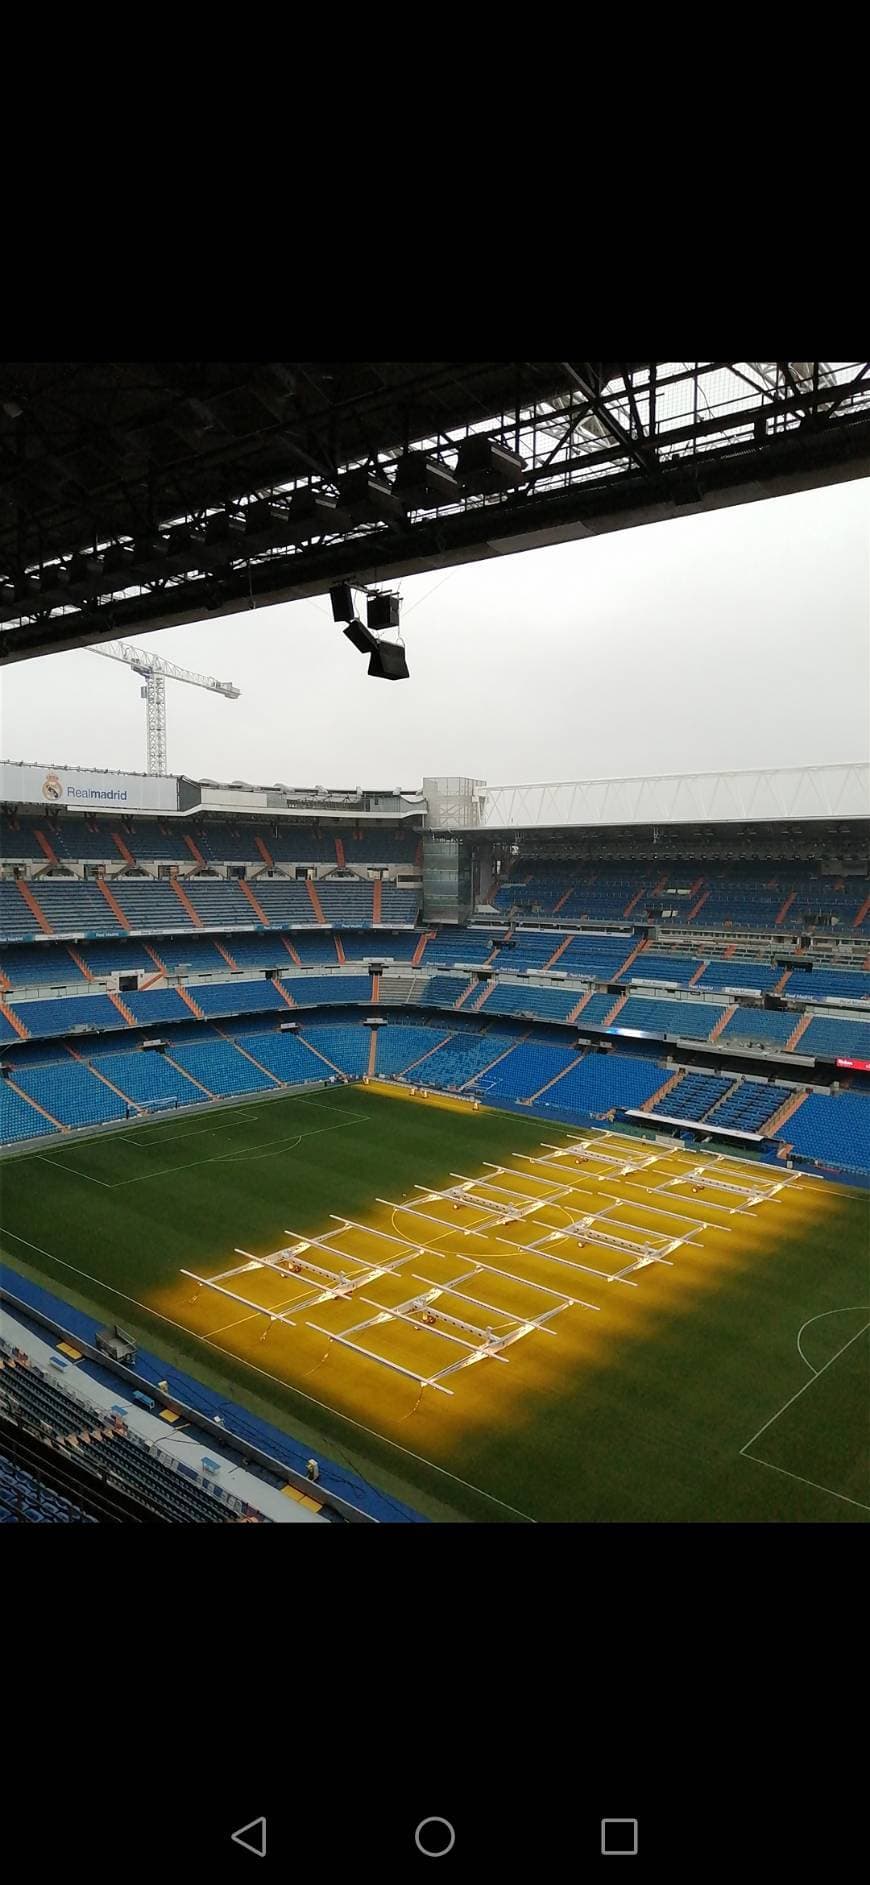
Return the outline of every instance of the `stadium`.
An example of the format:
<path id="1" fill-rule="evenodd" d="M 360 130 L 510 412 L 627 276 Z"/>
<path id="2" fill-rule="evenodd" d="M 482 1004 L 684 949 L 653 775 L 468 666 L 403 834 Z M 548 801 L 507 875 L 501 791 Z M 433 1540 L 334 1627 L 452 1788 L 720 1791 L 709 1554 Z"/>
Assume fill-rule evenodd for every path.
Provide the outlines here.
<path id="1" fill-rule="evenodd" d="M 25 508 L 39 522 L 41 561 L 9 557 L 0 648 L 7 663 L 86 645 L 123 660 L 146 680 L 148 772 L 5 759 L 0 773 L 0 1523 L 862 1522 L 870 1511 L 866 1453 L 868 1187 L 870 1183 L 870 767 L 855 763 L 502 785 L 421 771 L 412 789 L 364 786 L 253 785 L 168 771 L 163 679 L 238 693 L 113 638 L 236 611 L 247 584 L 252 606 L 326 593 L 380 678 L 397 678 L 380 636 L 400 621 L 373 583 L 570 536 L 865 472 L 866 386 L 859 368 L 771 370 L 708 428 L 703 468 L 661 448 L 652 473 L 656 374 L 639 366 L 543 374 L 509 427 L 497 367 L 476 368 L 478 423 L 435 368 L 440 422 L 394 415 L 412 369 L 384 368 L 329 466 L 306 434 L 322 485 L 258 436 L 232 487 L 260 494 L 231 514 L 192 420 L 204 390 L 174 387 L 188 416 L 185 517 L 167 498 L 147 540 L 130 528 L 104 464 L 88 490 L 103 536 L 91 549 L 80 501 L 57 493 L 35 447 Z M 541 468 L 519 526 L 517 466 Z M 543 461 L 528 441 L 537 425 L 550 445 Z M 356 616 L 356 586 L 367 591 L 368 626 Z M 33 403 L 51 394 L 29 368 Z"/>

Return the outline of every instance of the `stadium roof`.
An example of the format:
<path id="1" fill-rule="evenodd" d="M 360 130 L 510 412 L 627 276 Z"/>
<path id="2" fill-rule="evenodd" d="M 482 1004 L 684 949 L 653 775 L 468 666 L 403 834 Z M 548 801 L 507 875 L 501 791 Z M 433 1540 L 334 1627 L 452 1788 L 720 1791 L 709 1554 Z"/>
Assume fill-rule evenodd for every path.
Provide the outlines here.
<path id="1" fill-rule="evenodd" d="M 17 363 L 0 367 L 0 662 L 322 592 L 338 579 L 389 582 L 407 574 L 870 473 L 870 363 L 571 362 L 137 363 Z"/>
<path id="2" fill-rule="evenodd" d="M 482 828 L 490 832 L 646 825 L 793 822 L 818 819 L 845 821 L 870 818 L 870 764 L 859 764 L 619 778 L 580 782 L 487 787 Z"/>

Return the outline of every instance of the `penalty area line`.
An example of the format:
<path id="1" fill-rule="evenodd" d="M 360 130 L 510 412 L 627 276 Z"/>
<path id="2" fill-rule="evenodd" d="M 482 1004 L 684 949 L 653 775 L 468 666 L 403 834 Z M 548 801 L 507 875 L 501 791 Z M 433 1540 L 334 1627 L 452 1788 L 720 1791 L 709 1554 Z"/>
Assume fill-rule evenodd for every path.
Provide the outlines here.
<path id="1" fill-rule="evenodd" d="M 761 1465 L 766 1468 L 789 1477 L 807 1486 L 864 1510 L 870 1512 L 870 1505 L 815 1482 L 809 1480 L 802 1476 L 771 1462 L 762 1459 L 742 1448 L 742 1457 Z"/>
<path id="2" fill-rule="evenodd" d="M 809 1387 L 864 1334 L 870 1329 L 870 1321 L 860 1329 L 830 1359 L 767 1420 L 740 1450 L 740 1455 L 745 1455 L 766 1430 L 799 1398 L 806 1392 Z"/>

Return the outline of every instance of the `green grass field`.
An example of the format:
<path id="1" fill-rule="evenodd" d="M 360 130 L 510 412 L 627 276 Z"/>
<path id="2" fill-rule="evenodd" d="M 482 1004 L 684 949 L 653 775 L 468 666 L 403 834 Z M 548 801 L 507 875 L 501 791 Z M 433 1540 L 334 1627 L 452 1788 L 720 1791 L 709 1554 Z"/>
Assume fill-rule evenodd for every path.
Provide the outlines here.
<path id="1" fill-rule="evenodd" d="M 868 1200 L 864 1194 L 807 1182 L 680 1249 L 672 1266 L 652 1264 L 629 1290 L 590 1282 L 590 1302 L 517 1343 L 499 1367 L 493 1357 L 457 1376 L 452 1399 L 429 1388 L 419 1405 L 400 1376 L 326 1344 L 307 1330 L 278 1331 L 254 1347 L 250 1316 L 231 1323 L 226 1303 L 204 1291 L 196 1306 L 182 1270 L 214 1275 L 228 1267 L 235 1247 L 260 1255 L 287 1242 L 286 1229 L 324 1237 L 333 1212 L 374 1225 L 378 1198 L 405 1200 L 417 1185 L 446 1187 L 452 1172 L 471 1174 L 568 1134 L 531 1117 L 426 1105 L 354 1086 L 221 1108 L 14 1155 L 0 1162 L 0 1246 L 5 1260 L 101 1318 L 117 1320 L 151 1349 L 368 1477 L 432 1518 L 496 1521 L 862 1520 L 870 1514 L 867 1451 Z M 622 1214 L 653 1224 L 639 1184 L 628 1184 L 636 1199 Z"/>

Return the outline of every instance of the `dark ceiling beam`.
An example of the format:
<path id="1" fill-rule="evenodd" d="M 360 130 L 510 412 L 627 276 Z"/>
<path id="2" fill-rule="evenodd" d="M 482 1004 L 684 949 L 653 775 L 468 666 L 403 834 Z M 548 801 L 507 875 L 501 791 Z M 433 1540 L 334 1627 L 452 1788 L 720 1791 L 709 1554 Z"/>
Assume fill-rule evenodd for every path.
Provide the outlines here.
<path id="1" fill-rule="evenodd" d="M 33 655 L 219 616 L 323 593 L 335 582 L 348 579 L 364 583 L 443 569 L 486 557 L 633 526 L 836 482 L 870 474 L 870 417 L 809 430 L 797 427 L 758 446 L 752 441 L 658 467 L 654 480 L 636 468 L 595 482 L 524 494 L 503 504 L 482 506 L 329 543 L 227 572 L 220 581 L 165 587 L 161 593 L 114 599 L 105 609 L 22 624 L 0 632 L 0 666 Z"/>
<path id="2" fill-rule="evenodd" d="M 648 452 L 636 443 L 609 409 L 601 392 L 592 382 L 588 367 L 566 363 L 561 363 L 565 372 L 588 401 L 593 412 L 640 470 L 648 474 L 655 472 L 655 463 Z"/>

